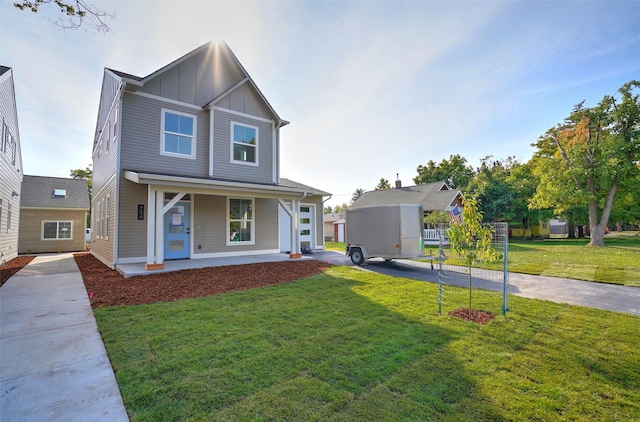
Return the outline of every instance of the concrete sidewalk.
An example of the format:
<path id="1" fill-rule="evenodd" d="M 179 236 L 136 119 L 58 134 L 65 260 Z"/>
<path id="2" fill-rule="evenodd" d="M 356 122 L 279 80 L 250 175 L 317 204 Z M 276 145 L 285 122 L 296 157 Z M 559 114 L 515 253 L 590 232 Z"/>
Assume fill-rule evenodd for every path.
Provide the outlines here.
<path id="1" fill-rule="evenodd" d="M 0 421 L 129 421 L 116 381 L 115 377 L 93 314 L 83 281 L 72 254 L 40 255 L 7 281 L 0 289 Z"/>

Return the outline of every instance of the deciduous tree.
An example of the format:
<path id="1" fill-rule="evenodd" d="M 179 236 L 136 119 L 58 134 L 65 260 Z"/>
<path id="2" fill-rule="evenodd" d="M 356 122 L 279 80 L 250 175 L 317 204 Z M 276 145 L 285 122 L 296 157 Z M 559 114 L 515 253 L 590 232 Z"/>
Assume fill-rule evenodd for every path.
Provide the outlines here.
<path id="1" fill-rule="evenodd" d="M 431 160 L 424 166 L 420 164 L 417 168 L 418 175 L 412 180 L 417 184 L 424 184 L 441 181 L 445 181 L 449 187 L 464 190 L 474 175 L 474 171 L 472 167 L 468 165 L 466 159 L 458 154 L 449 156 L 449 160 L 444 159 L 438 164 Z"/>
<path id="2" fill-rule="evenodd" d="M 115 19 L 115 13 L 101 10 L 95 6 L 86 2 L 85 0 L 23 0 L 13 5 L 21 10 L 29 10 L 35 13 L 39 12 L 42 5 L 50 5 L 59 8 L 62 17 L 54 21 L 50 19 L 50 21 L 64 29 L 71 29 L 76 30 L 86 24 L 92 27 L 97 31 L 107 33 L 111 32 L 111 28 L 107 24 L 107 20 Z"/>
<path id="3" fill-rule="evenodd" d="M 552 207 L 559 214 L 578 207 L 586 207 L 588 214 L 591 246 L 603 246 L 605 230 L 615 203 L 616 195 L 628 185 L 628 181 L 638 177 L 639 169 L 637 164 L 640 159 L 640 104 L 639 97 L 640 81 L 630 81 L 618 90 L 619 97 L 606 95 L 595 107 L 585 107 L 583 102 L 575 106 L 572 113 L 561 123 L 548 130 L 534 145 L 538 149 L 534 155 L 536 165 L 535 174 L 541 179 L 531 205 L 540 208 Z"/>

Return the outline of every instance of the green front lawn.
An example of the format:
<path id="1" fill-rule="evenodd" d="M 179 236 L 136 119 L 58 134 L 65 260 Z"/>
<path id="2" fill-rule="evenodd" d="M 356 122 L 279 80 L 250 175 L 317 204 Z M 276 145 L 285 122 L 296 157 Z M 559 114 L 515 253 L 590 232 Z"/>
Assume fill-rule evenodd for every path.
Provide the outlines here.
<path id="1" fill-rule="evenodd" d="M 332 267 L 324 273 L 291 283 L 235 293 L 149 305 L 98 308 L 95 312 L 131 420 L 265 420 L 419 421 L 518 420 L 640 420 L 640 318 L 632 316 L 516 297 L 510 297 L 511 312 L 484 326 L 437 314 L 437 285 L 365 272 L 350 267 Z M 474 307 L 500 315 L 501 296 L 495 292 L 474 291 Z M 468 289 L 445 287 L 445 311 L 461 307 L 468 301 Z"/>
<path id="2" fill-rule="evenodd" d="M 610 236 L 605 239 L 605 248 L 596 248 L 587 246 L 589 239 L 565 239 L 521 240 L 514 238 L 510 239 L 509 248 L 509 272 L 568 278 L 640 287 L 640 236 L 629 235 L 627 236 Z M 345 243 L 327 242 L 325 248 L 345 253 Z M 438 246 L 427 246 L 425 252 L 428 256 L 430 252 L 437 255 Z M 456 265 L 465 265 L 460 261 L 451 256 L 445 263 Z M 502 263 L 483 265 L 481 267 L 502 270 Z"/>

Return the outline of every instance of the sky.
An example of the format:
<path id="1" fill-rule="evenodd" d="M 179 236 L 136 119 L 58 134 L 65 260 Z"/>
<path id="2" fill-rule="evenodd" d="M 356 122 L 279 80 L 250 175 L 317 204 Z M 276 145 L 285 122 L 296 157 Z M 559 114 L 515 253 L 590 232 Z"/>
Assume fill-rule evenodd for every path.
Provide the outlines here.
<path id="1" fill-rule="evenodd" d="M 418 166 L 459 154 L 475 169 L 483 158 L 529 160 L 535 150 L 531 145 L 547 130 L 566 118 L 574 105 L 584 100 L 586 106 L 596 105 L 605 95 L 613 95 L 625 82 L 640 78 L 640 1 L 236 1 L 86 1 L 116 16 L 107 22 L 112 32 L 104 34 L 86 26 L 78 30 L 63 30 L 49 21 L 60 18 L 55 8 L 44 5 L 38 14 L 13 8 L 14 0 L 0 0 L 0 65 L 13 67 L 24 174 L 69 178 L 70 170 L 89 166 L 104 67 L 144 77 L 209 41 L 226 41 L 280 117 L 292 123 L 281 129 L 281 176 L 333 194 L 326 204 L 332 206 L 349 203 L 355 189 L 373 190 L 382 177 L 394 185 L 397 174 L 404 187 L 414 184 Z"/>

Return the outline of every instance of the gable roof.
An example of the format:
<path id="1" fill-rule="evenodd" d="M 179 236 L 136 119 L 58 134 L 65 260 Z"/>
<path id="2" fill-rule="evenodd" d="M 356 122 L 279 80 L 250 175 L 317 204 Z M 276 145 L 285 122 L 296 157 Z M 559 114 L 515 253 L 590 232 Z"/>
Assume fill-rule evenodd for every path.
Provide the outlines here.
<path id="1" fill-rule="evenodd" d="M 23 180 L 21 192 L 21 207 L 48 208 L 79 209 L 90 209 L 88 185 L 87 180 L 39 176 L 33 176 L 25 175 Z M 65 190 L 65 196 L 54 196 L 54 190 Z"/>
<path id="2" fill-rule="evenodd" d="M 363 193 L 350 207 L 352 209 L 373 206 L 399 204 L 418 204 L 422 206 L 425 211 L 441 210 L 446 211 L 453 203 L 457 197 L 462 195 L 460 190 L 454 189 L 450 189 L 445 182 L 435 182 L 427 184 L 392 189 L 378 190 Z"/>
<path id="3" fill-rule="evenodd" d="M 127 83 L 138 86 L 142 86 L 162 74 L 178 66 L 194 56 L 208 50 L 214 50 L 219 51 L 223 54 L 214 54 L 208 55 L 213 60 L 224 55 L 230 58 L 233 63 L 243 76 L 243 78 L 222 94 L 210 99 L 202 108 L 205 109 L 212 106 L 223 97 L 229 94 L 243 84 L 248 83 L 253 89 L 274 117 L 280 127 L 290 123 L 282 119 L 268 101 L 230 48 L 227 43 L 223 41 L 219 42 L 210 41 L 146 76 L 141 77 L 105 67 L 105 71 L 109 71 Z"/>

